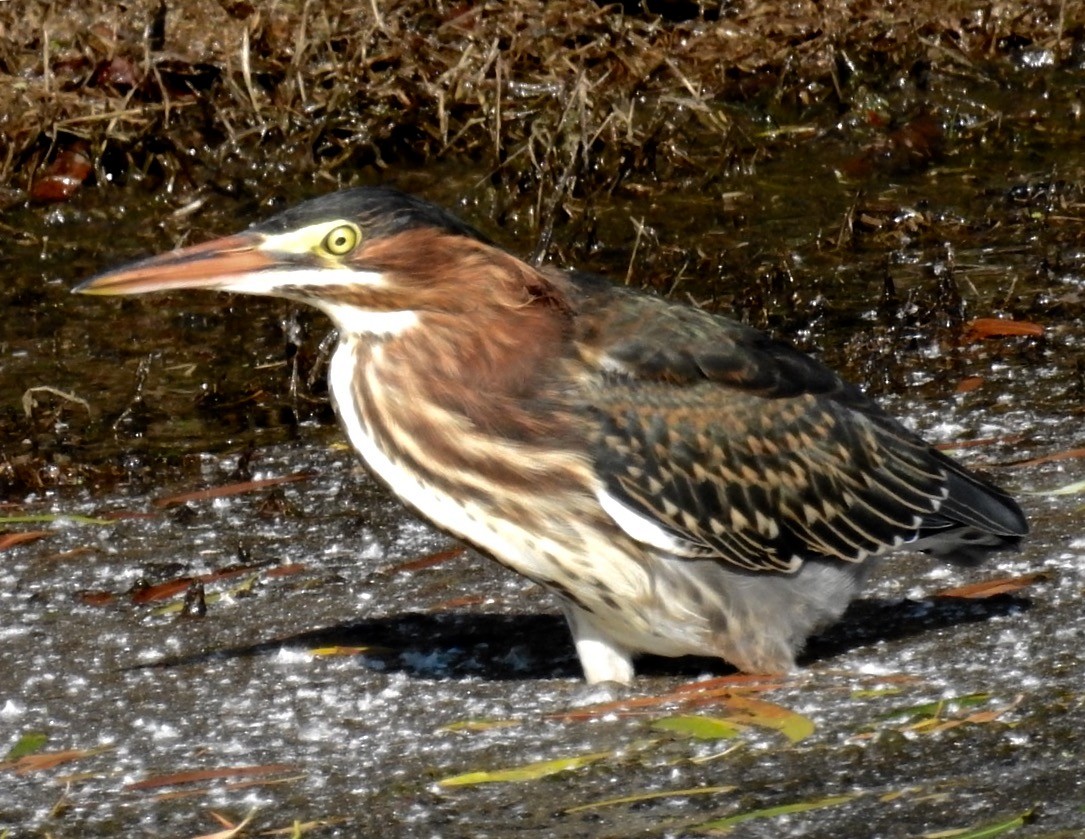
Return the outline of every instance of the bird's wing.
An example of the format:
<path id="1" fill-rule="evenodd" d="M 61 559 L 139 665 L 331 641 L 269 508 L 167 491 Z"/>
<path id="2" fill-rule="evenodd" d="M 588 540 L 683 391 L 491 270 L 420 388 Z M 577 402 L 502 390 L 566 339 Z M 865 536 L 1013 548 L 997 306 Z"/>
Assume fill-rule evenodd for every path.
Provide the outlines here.
<path id="1" fill-rule="evenodd" d="M 974 528 L 983 533 L 1020 533 L 1025 524 L 1013 502 L 928 446 L 818 361 L 753 329 L 693 309 L 622 291 L 620 305 L 599 306 L 576 337 L 582 362 L 593 372 L 582 407 L 595 429 L 589 454 L 601 479 L 600 502 L 621 527 L 634 538 L 681 556 L 719 558 L 747 570 L 796 570 L 804 559 L 821 556 L 856 561 L 942 529 Z"/>

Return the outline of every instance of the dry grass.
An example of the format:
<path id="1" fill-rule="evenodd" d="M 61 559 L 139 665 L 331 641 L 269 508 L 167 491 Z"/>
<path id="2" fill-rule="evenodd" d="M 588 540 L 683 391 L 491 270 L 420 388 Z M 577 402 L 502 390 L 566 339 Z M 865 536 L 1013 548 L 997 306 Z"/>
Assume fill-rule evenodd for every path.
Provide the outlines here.
<path id="1" fill-rule="evenodd" d="M 106 2 L 60 4 L 28 1 L 0 4 L 0 184 L 12 202 L 30 190 L 59 154 L 75 149 L 88 158 L 98 179 L 154 178 L 182 188 L 220 177 L 251 178 L 267 171 L 336 173 L 361 167 L 419 163 L 443 157 L 467 157 L 492 172 L 494 216 L 527 216 L 545 250 L 557 214 L 576 215 L 601 195 L 725 171 L 749 152 L 750 139 L 737 130 L 724 104 L 749 103 L 766 110 L 842 107 L 860 77 L 864 88 L 896 89 L 915 75 L 982 76 L 1013 66 L 1024 51 L 1043 51 L 1059 62 L 1080 51 L 1084 27 L 1079 3 L 954 2 L 737 2 L 686 21 L 577 0 L 464 3 L 341 3 L 188 0 L 165 7 L 152 0 L 134 0 L 123 9 Z M 664 12 L 679 4 L 658 3 Z"/>

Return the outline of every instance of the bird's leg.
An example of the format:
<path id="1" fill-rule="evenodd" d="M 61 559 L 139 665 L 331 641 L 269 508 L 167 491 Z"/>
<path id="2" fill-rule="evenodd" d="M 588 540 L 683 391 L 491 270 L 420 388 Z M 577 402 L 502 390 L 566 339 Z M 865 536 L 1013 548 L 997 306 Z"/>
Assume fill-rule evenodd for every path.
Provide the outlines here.
<path id="1" fill-rule="evenodd" d="M 632 682 L 634 671 L 631 652 L 625 648 L 598 626 L 594 617 L 591 613 L 572 603 L 565 601 L 562 606 L 572 634 L 579 659 L 588 685 L 611 682 L 627 685 Z"/>

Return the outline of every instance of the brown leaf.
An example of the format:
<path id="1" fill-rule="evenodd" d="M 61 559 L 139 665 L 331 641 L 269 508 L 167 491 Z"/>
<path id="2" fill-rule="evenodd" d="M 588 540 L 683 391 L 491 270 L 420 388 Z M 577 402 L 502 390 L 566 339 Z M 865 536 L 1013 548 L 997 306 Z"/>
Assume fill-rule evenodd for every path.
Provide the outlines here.
<path id="1" fill-rule="evenodd" d="M 686 683 L 677 687 L 673 690 L 672 695 L 681 695 L 689 693 L 703 694 L 707 692 L 714 692 L 721 688 L 732 690 L 739 689 L 745 692 L 771 691 L 782 687 L 778 679 L 764 675 L 744 673 L 736 673 L 730 675 Z"/>
<path id="2" fill-rule="evenodd" d="M 33 201 L 48 202 L 65 201 L 75 193 L 90 174 L 93 168 L 89 159 L 81 151 L 74 149 L 67 149 L 60 152 L 53 161 L 36 180 L 30 190 L 30 195 Z"/>
<path id="3" fill-rule="evenodd" d="M 983 377 L 977 376 L 969 376 L 959 381 L 955 389 L 955 393 L 966 393 L 974 391 L 981 387 L 984 382 Z"/>
<path id="4" fill-rule="evenodd" d="M 13 547 L 17 545 L 43 538 L 50 535 L 50 531 L 25 531 L 0 534 L 0 551 Z"/>
<path id="5" fill-rule="evenodd" d="M 110 591 L 92 590 L 82 590 L 77 592 L 75 596 L 78 601 L 90 606 L 106 606 L 116 602 L 116 595 Z"/>
<path id="6" fill-rule="evenodd" d="M 433 567 L 460 556 L 467 550 L 462 545 L 439 551 L 411 560 L 382 569 L 382 573 L 389 574 L 412 572 Z"/>
<path id="7" fill-rule="evenodd" d="M 50 752 L 43 752 L 26 755 L 12 761 L 0 762 L 0 771 L 10 769 L 20 774 L 51 769 L 62 764 L 98 754 L 110 750 L 113 746 L 102 746 L 89 749 L 73 749 Z"/>
<path id="8" fill-rule="evenodd" d="M 1046 463 L 1085 457 L 1085 448 L 1079 447 L 1023 460 L 1013 461 L 1002 465 L 1015 467 L 1026 466 L 1033 466 Z"/>
<path id="9" fill-rule="evenodd" d="M 301 563 L 292 563 L 267 569 L 266 574 L 267 578 L 275 578 L 289 576 L 302 573 L 308 570 L 306 565 Z"/>
<path id="10" fill-rule="evenodd" d="M 1031 322 L 997 318 L 978 318 L 972 320 L 966 325 L 963 336 L 964 342 L 977 342 L 983 339 L 1024 336 L 1039 337 L 1044 334 L 1044 329 L 1041 325 Z"/>
<path id="11" fill-rule="evenodd" d="M 567 722 L 586 721 L 613 714 L 619 716 L 641 716 L 660 706 L 671 706 L 679 708 L 727 702 L 730 698 L 745 694 L 761 693 L 782 688 L 785 683 L 762 676 L 746 674 L 737 675 L 683 685 L 668 693 L 660 695 L 634 698 L 585 706 L 571 711 L 548 715 L 548 718 Z"/>
<path id="12" fill-rule="evenodd" d="M 486 603 L 490 598 L 479 595 L 465 595 L 440 601 L 428 607 L 428 611 L 433 612 L 438 612 L 478 605 Z"/>
<path id="13" fill-rule="evenodd" d="M 317 473 L 309 471 L 296 473 L 289 475 L 257 480 L 244 481 L 232 484 L 184 493 L 155 500 L 154 506 L 162 508 L 198 501 L 239 495 L 285 484 L 312 479 Z"/>
<path id="14" fill-rule="evenodd" d="M 50 554 L 39 558 L 39 562 L 43 564 L 65 562 L 81 557 L 95 554 L 96 550 L 89 546 L 80 546 L 75 548 Z"/>
<path id="15" fill-rule="evenodd" d="M 179 577 L 158 584 L 148 585 L 142 585 L 132 591 L 130 600 L 135 604 L 145 604 L 171 598 L 187 590 L 196 578 L 192 577 Z"/>
<path id="16" fill-rule="evenodd" d="M 983 599 L 999 595 L 1017 592 L 1035 583 L 1049 579 L 1050 575 L 1044 572 L 1037 572 L 1019 576 L 988 580 L 942 590 L 935 593 L 935 597 L 967 599 Z"/>
<path id="17" fill-rule="evenodd" d="M 982 447 L 996 445 L 1014 445 L 1027 439 L 1027 435 L 1019 434 L 1012 434 L 999 437 L 987 437 L 964 441 L 952 441 L 935 444 L 934 448 L 944 451 Z"/>
<path id="18" fill-rule="evenodd" d="M 289 772 L 297 772 L 296 767 L 286 764 L 267 764 L 184 771 L 152 777 L 125 785 L 124 789 L 134 791 L 156 789 L 218 779 L 259 775 L 271 775 Z"/>
<path id="19" fill-rule="evenodd" d="M 793 742 L 797 742 L 811 735 L 815 729 L 814 723 L 808 718 L 782 706 L 767 701 L 744 696 L 731 696 L 723 703 L 727 711 L 725 719 L 732 722 L 772 729 L 780 732 Z"/>
<path id="20" fill-rule="evenodd" d="M 91 86 L 112 88 L 115 90 L 124 92 L 136 86 L 140 81 L 142 74 L 141 70 L 130 60 L 122 56 L 115 56 L 110 59 L 101 61 L 95 69 L 90 82 Z"/>
<path id="21" fill-rule="evenodd" d="M 262 565 L 247 565 L 245 566 L 235 566 L 206 574 L 195 576 L 183 576 L 156 584 L 142 586 L 133 590 L 131 594 L 131 599 L 134 604 L 144 604 L 169 599 L 185 591 L 194 583 L 207 584 L 234 578 L 262 570 Z"/>
<path id="22" fill-rule="evenodd" d="M 219 814 L 212 811 L 211 816 L 223 826 L 224 830 L 209 834 L 202 834 L 192 839 L 233 839 L 241 834 L 244 829 L 250 824 L 256 812 L 254 807 L 241 822 L 235 824 Z"/>

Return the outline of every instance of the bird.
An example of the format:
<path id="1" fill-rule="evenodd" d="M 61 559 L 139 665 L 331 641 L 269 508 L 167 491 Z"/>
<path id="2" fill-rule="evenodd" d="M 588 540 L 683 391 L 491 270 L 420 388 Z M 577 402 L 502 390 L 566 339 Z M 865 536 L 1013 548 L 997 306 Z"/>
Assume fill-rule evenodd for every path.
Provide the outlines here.
<path id="1" fill-rule="evenodd" d="M 637 656 L 711 656 L 754 675 L 790 672 L 809 637 L 836 622 L 887 553 L 917 552 L 971 567 L 996 550 L 1017 547 L 1030 527 L 1011 496 L 934 448 L 812 355 L 739 321 L 576 269 L 528 264 L 446 209 L 386 185 L 347 188 L 304 201 L 238 233 L 136 261 L 86 280 L 74 291 L 101 296 L 197 289 L 279 297 L 314 307 L 327 315 L 339 332 L 328 370 L 329 393 L 348 440 L 373 475 L 419 517 L 552 592 L 561 604 L 587 684 L 633 682 Z"/>

